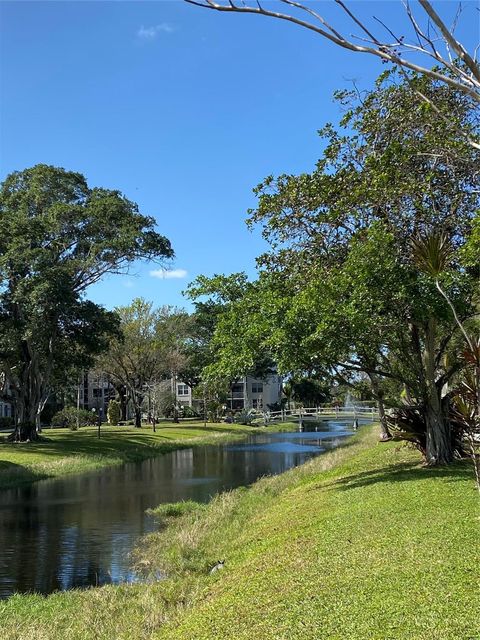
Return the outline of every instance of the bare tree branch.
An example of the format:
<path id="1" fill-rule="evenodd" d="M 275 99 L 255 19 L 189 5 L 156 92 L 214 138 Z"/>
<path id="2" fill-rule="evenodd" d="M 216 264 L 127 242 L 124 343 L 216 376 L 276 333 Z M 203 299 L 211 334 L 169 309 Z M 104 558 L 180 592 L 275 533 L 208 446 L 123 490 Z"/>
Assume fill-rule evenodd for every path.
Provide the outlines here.
<path id="1" fill-rule="evenodd" d="M 382 42 L 346 4 L 343 0 L 333 0 L 341 9 L 361 30 L 368 38 L 365 45 L 357 44 L 358 36 L 345 37 L 319 14 L 304 3 L 293 0 L 279 0 L 283 5 L 287 5 L 300 13 L 284 13 L 265 8 L 258 1 L 255 6 L 244 3 L 239 4 L 234 0 L 184 0 L 191 4 L 221 12 L 250 13 L 287 21 L 312 31 L 343 48 L 360 53 L 367 53 L 389 62 L 444 83 L 456 90 L 468 95 L 476 101 L 480 103 L 480 69 L 476 61 L 476 53 L 472 57 L 454 35 L 455 26 L 458 20 L 458 13 L 450 30 L 433 8 L 429 0 L 418 0 L 429 21 L 426 34 L 408 5 L 404 5 L 408 19 L 412 25 L 418 44 L 406 42 L 402 36 L 395 36 L 392 31 L 382 23 L 393 37 L 394 42 Z M 437 66 L 433 68 L 414 62 L 405 56 L 408 52 L 427 56 L 436 60 Z M 444 56 L 435 44 L 429 32 L 432 25 L 438 30 L 446 52 Z M 449 52 L 453 51 L 460 61 L 456 64 Z M 302 13 L 311 17 L 306 19 Z"/>
<path id="2" fill-rule="evenodd" d="M 428 0 L 419 0 L 420 5 L 438 28 L 442 34 L 445 41 L 466 65 L 469 68 L 477 82 L 480 83 L 480 69 L 473 59 L 468 53 L 461 43 L 456 39 L 436 12 Z"/>

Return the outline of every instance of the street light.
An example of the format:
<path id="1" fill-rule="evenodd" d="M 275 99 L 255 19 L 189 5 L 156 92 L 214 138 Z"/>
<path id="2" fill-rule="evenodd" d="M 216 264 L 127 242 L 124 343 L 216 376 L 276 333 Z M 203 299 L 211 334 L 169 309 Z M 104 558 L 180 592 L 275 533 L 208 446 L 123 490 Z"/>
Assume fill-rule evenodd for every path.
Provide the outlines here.
<path id="1" fill-rule="evenodd" d="M 100 438 L 100 427 L 101 425 L 100 416 L 97 417 L 98 434 L 98 438 Z M 94 408 L 92 408 L 92 413 L 94 417 L 96 414 L 96 409 Z"/>

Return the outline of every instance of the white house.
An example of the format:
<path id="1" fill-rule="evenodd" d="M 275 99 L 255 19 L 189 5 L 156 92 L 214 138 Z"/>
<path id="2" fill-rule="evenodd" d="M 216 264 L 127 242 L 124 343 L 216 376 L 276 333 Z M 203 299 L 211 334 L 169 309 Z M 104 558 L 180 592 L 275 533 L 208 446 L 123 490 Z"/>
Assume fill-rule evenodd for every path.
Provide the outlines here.
<path id="1" fill-rule="evenodd" d="M 267 409 L 269 404 L 270 405 L 280 402 L 282 395 L 282 377 L 277 374 L 270 374 L 264 379 L 254 378 L 250 376 L 246 376 L 237 380 L 231 387 L 231 392 L 227 400 L 227 407 L 232 410 L 236 410 L 252 408 L 257 409 Z"/>

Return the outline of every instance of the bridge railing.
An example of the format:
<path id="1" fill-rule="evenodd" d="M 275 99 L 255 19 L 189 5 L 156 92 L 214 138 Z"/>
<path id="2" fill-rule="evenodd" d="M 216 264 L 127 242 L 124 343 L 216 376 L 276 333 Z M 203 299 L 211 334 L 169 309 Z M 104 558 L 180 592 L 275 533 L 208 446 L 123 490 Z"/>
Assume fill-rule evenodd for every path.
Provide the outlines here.
<path id="1" fill-rule="evenodd" d="M 378 410 L 374 407 L 307 407 L 291 409 L 285 409 L 281 411 L 269 411 L 265 412 L 257 410 L 255 413 L 255 419 L 264 419 L 267 412 L 270 421 L 288 421 L 293 418 L 306 419 L 319 418 L 325 416 L 338 418 L 343 416 L 347 417 L 362 418 L 368 418 L 375 419 L 378 415 Z"/>

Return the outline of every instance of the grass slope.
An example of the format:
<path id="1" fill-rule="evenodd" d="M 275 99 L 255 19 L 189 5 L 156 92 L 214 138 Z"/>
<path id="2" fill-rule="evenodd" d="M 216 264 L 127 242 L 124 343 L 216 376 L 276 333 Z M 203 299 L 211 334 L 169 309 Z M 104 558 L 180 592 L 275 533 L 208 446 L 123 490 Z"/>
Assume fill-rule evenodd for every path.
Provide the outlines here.
<path id="1" fill-rule="evenodd" d="M 377 444 L 372 428 L 364 428 L 343 447 L 280 476 L 263 479 L 248 489 L 221 494 L 206 507 L 188 503 L 159 508 L 158 515 L 168 525 L 144 540 L 137 551 L 137 562 L 146 572 L 165 569 L 171 577 L 156 584 L 112 587 L 42 596 L 17 596 L 0 604 L 3 638 L 86 640 L 97 638 L 195 640 L 293 640 L 297 639 L 380 640 L 476 640 L 480 638 L 479 501 L 469 466 L 461 464 L 438 470 L 422 468 L 417 452 L 397 443 Z M 210 576 L 209 569 L 219 559 L 226 559 L 225 569 Z"/>
<path id="2" fill-rule="evenodd" d="M 134 428 L 102 426 L 100 440 L 97 436 L 97 427 L 88 427 L 75 431 L 64 429 L 48 429 L 43 432 L 43 441 L 30 443 L 6 443 L 6 436 L 0 439 L 0 489 L 17 486 L 50 477 L 80 472 L 115 464 L 141 460 L 194 444 L 204 444 L 241 437 L 259 430 L 252 427 L 223 424 L 208 424 L 206 428 L 200 423 L 189 423 L 185 425 L 161 423 L 155 433 L 149 428 L 138 429 Z M 275 430 L 279 427 L 268 427 Z M 281 427 L 286 428 L 287 423 Z"/>

